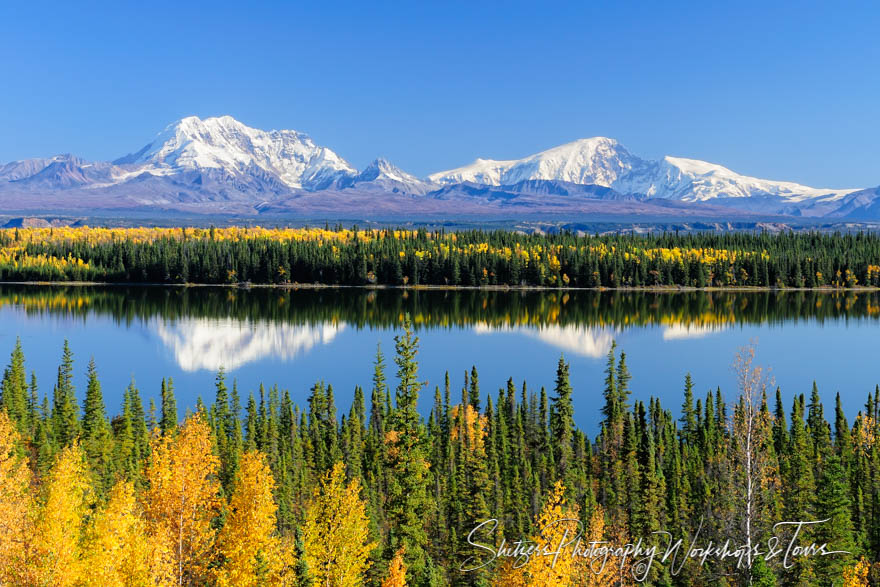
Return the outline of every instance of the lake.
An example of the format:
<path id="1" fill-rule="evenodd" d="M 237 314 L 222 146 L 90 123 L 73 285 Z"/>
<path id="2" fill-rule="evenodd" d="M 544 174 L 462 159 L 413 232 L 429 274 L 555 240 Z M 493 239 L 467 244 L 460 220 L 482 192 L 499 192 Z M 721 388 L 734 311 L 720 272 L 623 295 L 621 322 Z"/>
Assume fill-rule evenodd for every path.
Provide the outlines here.
<path id="1" fill-rule="evenodd" d="M 41 393 L 51 394 L 65 337 L 75 354 L 77 394 L 83 398 L 87 360 L 94 356 L 110 414 L 119 412 L 124 389 L 134 377 L 145 401 L 158 398 L 161 378 L 173 376 L 181 416 L 201 396 L 208 404 L 213 398 L 213 379 L 221 365 L 238 384 L 243 400 L 262 383 L 289 389 L 296 402 L 304 406 L 312 384 L 321 379 L 334 387 L 338 409 L 347 411 L 357 383 L 369 391 L 377 343 L 386 354 L 389 379 L 393 379 L 394 336 L 400 333 L 404 314 L 412 316 L 420 341 L 420 377 L 429 383 L 420 400 L 421 412 L 428 414 L 435 384 L 441 386 L 448 369 L 457 401 L 465 370 L 477 365 L 483 395 L 493 394 L 512 376 L 519 387 L 525 379 L 530 388 L 552 390 L 557 360 L 562 353 L 571 364 L 576 422 L 592 434 L 597 431 L 606 356 L 614 340 L 627 355 L 634 398 L 659 397 L 664 406 L 678 413 L 685 374 L 691 373 L 700 396 L 719 385 L 730 402 L 736 393 L 731 365 L 737 349 L 753 341 L 757 346 L 757 363 L 767 366 L 786 397 L 786 410 L 794 393 L 808 394 L 815 379 L 829 414 L 838 391 L 849 418 L 854 417 L 878 382 L 877 344 L 880 339 L 880 295 L 876 292 L 730 292 L 450 291 L 338 289 L 294 290 L 261 288 L 34 286 L 0 286 L 0 350 L 5 365 L 18 335 L 22 340 L 28 368 L 36 373 Z"/>

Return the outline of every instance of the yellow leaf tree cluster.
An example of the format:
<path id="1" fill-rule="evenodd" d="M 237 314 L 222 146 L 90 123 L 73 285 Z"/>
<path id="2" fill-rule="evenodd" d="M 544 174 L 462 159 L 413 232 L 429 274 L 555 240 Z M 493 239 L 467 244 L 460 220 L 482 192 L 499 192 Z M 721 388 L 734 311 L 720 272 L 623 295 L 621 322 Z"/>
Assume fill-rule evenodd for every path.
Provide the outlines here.
<path id="1" fill-rule="evenodd" d="M 19 452 L 20 439 L 14 425 L 5 412 L 0 411 L 0 584 L 10 584 L 23 573 L 26 565 L 25 548 L 32 531 L 30 512 L 33 507 L 30 490 L 30 473 L 26 460 Z"/>
<path id="2" fill-rule="evenodd" d="M 79 444 L 75 443 L 61 452 L 52 471 L 45 490 L 45 501 L 37 516 L 34 540 L 30 553 L 29 570 L 37 584 L 59 586 L 76 585 L 83 572 L 83 549 L 80 539 L 91 498 L 88 472 L 83 453 Z"/>
<path id="3" fill-rule="evenodd" d="M 263 455 L 256 451 L 243 454 L 235 490 L 229 504 L 229 514 L 218 538 L 219 551 L 225 560 L 218 576 L 218 585 L 225 586 L 246 587 L 269 584 L 274 585 L 287 584 L 292 566 L 292 546 L 284 544 L 275 531 L 277 506 L 273 498 L 274 480 Z"/>
<path id="4" fill-rule="evenodd" d="M 576 574 L 576 562 L 570 550 L 563 550 L 557 556 L 549 553 L 556 551 L 560 542 L 566 542 L 578 533 L 578 507 L 566 507 L 564 484 L 559 480 L 554 487 L 536 521 L 536 527 L 539 533 L 531 538 L 532 542 L 538 546 L 538 551 L 525 562 L 508 560 L 503 567 L 499 569 L 494 581 L 499 587 L 542 586 L 557 585 L 561 587 L 573 585 Z"/>
<path id="5" fill-rule="evenodd" d="M 581 532 L 577 506 L 567 506 L 565 499 L 565 487 L 561 481 L 556 483 L 535 523 L 539 533 L 530 539 L 538 548 L 536 554 L 532 555 L 527 562 L 520 560 L 508 560 L 498 570 L 493 583 L 499 587 L 545 587 L 554 586 L 603 587 L 609 585 L 625 585 L 630 584 L 629 565 L 622 565 L 613 557 L 609 557 L 604 565 L 601 557 L 593 559 L 583 554 L 589 549 L 588 542 L 607 540 L 609 531 L 605 523 L 605 513 L 601 506 L 596 506 L 591 514 L 588 526 L 583 532 L 577 553 L 575 549 L 575 539 Z"/>
<path id="6" fill-rule="evenodd" d="M 345 483 L 345 469 L 343 463 L 338 463 L 324 477 L 314 492 L 312 500 L 307 508 L 303 531 L 306 561 L 317 585 L 340 587 L 353 587 L 363 584 L 364 575 L 370 565 L 369 556 L 376 544 L 369 542 L 369 525 L 365 503 L 361 497 L 361 487 L 358 478 Z"/>
<path id="7" fill-rule="evenodd" d="M 201 413 L 189 419 L 181 428 L 176 439 L 169 436 L 157 438 L 152 446 L 152 461 L 147 470 L 149 485 L 144 497 L 145 509 L 149 530 L 159 549 L 168 554 L 173 570 L 174 583 L 180 585 L 201 584 L 209 580 L 216 531 L 212 524 L 220 509 L 220 485 L 218 480 L 219 458 L 213 453 L 210 429 Z"/>
<path id="8" fill-rule="evenodd" d="M 407 568 L 403 558 L 405 548 L 401 547 L 390 562 L 388 574 L 382 583 L 381 587 L 406 587 L 406 576 Z"/>
<path id="9" fill-rule="evenodd" d="M 120 480 L 111 490 L 106 507 L 97 514 L 91 531 L 87 534 L 86 561 L 90 580 L 97 585 L 171 585 L 173 577 L 167 553 L 157 549 L 147 532 L 146 523 L 137 504 L 133 483 Z"/>

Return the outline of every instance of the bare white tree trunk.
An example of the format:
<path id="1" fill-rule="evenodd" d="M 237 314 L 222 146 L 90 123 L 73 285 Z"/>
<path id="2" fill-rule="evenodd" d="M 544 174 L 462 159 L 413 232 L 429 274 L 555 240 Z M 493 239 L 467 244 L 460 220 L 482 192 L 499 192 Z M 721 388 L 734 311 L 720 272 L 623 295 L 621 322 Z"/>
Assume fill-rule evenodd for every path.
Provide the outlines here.
<path id="1" fill-rule="evenodd" d="M 768 386 L 768 382 L 763 369 L 753 365 L 755 353 L 754 345 L 740 350 L 734 363 L 740 395 L 739 405 L 734 411 L 732 426 L 732 433 L 743 438 L 738 460 L 744 468 L 744 484 L 742 497 L 744 510 L 746 561 L 749 585 L 752 583 L 751 570 L 753 562 L 752 551 L 754 542 L 753 535 L 756 517 L 758 513 L 756 489 L 761 483 L 763 461 L 762 454 L 766 432 L 766 426 L 761 426 L 759 422 L 762 398 Z"/>

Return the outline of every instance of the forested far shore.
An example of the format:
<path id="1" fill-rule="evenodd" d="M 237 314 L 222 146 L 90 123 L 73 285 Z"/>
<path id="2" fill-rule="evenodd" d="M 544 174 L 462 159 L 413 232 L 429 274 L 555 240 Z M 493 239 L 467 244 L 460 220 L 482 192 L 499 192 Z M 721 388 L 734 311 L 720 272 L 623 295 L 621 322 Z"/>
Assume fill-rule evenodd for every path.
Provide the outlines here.
<path id="1" fill-rule="evenodd" d="M 840 234 L 804 233 L 720 233 L 580 236 L 571 233 L 527 234 L 511 231 L 439 231 L 341 228 L 290 228 L 286 229 L 244 228 L 20 228 L 0 230 L 0 281 L 87 281 L 120 283 L 289 284 L 485 287 L 496 286 L 569 288 L 681 287 L 848 288 L 880 286 L 880 236 L 874 233 Z"/>
<path id="2" fill-rule="evenodd" d="M 535 388 L 524 382 L 482 382 L 476 368 L 427 390 L 418 373 L 418 342 L 407 316 L 389 365 L 378 347 L 370 386 L 356 388 L 352 405 L 338 412 L 332 385 L 316 382 L 303 406 L 296 405 L 289 390 L 262 386 L 246 395 L 220 370 L 210 397 L 180 417 L 172 379 L 162 379 L 159 405 L 145 404 L 134 380 L 125 391 L 122 412 L 108 419 L 97 364 L 77 362 L 66 341 L 52 392 L 29 371 L 20 341 L 14 346 L 0 389 L 0 583 L 11 585 L 561 585 L 776 585 L 877 585 L 880 571 L 880 387 L 868 394 L 864 408 L 850 423 L 838 397 L 827 412 L 817 388 L 786 403 L 747 347 L 734 360 L 739 390 L 698 392 L 689 375 L 684 379 L 679 418 L 657 399 L 633 400 L 626 354 L 611 346 L 603 380 L 592 390 L 572 390 L 567 361 L 558 359 L 554 389 Z M 666 544 L 661 531 L 686 540 L 698 535 L 697 549 L 710 544 L 754 545 L 738 555 L 651 562 L 611 553 L 604 566 L 584 555 L 497 557 L 492 549 L 519 541 L 553 549 L 569 532 L 582 534 L 586 542 Z M 600 433 L 592 439 L 574 424 L 573 394 L 595 392 Z M 805 550 L 773 558 L 761 549 L 774 536 Z M 84 367 L 88 379 L 80 406 L 72 375 Z M 415 407 L 423 393 L 434 393 L 430 414 L 423 418 Z M 776 523 L 820 521 L 793 534 L 791 527 Z M 817 555 L 820 545 L 837 554 Z"/>

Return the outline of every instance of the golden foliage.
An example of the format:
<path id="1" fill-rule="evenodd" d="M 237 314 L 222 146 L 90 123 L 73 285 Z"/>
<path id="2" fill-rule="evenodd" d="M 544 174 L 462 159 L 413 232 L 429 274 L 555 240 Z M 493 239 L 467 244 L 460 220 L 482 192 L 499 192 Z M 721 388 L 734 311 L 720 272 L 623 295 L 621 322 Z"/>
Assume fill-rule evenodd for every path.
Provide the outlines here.
<path id="1" fill-rule="evenodd" d="M 877 424 L 873 417 L 860 413 L 857 416 L 854 424 L 853 433 L 853 440 L 855 448 L 865 454 L 869 454 L 874 446 L 876 439 Z"/>
<path id="2" fill-rule="evenodd" d="M 65 258 L 26 254 L 26 244 L 79 244 L 94 245 L 123 241 L 139 244 L 164 240 L 191 241 L 208 240 L 237 242 L 264 239 L 280 242 L 303 242 L 316 243 L 336 258 L 339 254 L 339 245 L 384 240 L 405 241 L 420 237 L 417 231 L 385 230 L 327 230 L 316 228 L 290 228 L 234 227 L 205 229 L 195 228 L 99 228 L 85 226 L 81 227 L 31 228 L 16 229 L 15 236 L 8 238 L 8 244 L 0 249 L 0 267 L 50 269 L 55 273 L 66 278 L 76 278 L 89 275 L 91 267 L 81 259 L 70 256 Z M 418 259 L 446 259 L 453 253 L 466 256 L 493 256 L 510 261 L 515 259 L 522 263 L 540 262 L 538 269 L 542 273 L 549 271 L 548 279 L 554 284 L 558 279 L 567 283 L 568 275 L 557 275 L 562 267 L 560 257 L 573 252 L 588 253 L 601 259 L 617 255 L 628 261 L 639 263 L 655 260 L 671 263 L 698 262 L 705 265 L 725 264 L 730 266 L 739 258 L 758 257 L 769 260 L 769 253 L 708 248 L 643 248 L 633 245 L 619 247 L 601 242 L 580 246 L 557 244 L 534 244 L 492 245 L 487 242 L 459 244 L 458 235 L 427 232 L 415 247 L 397 251 L 398 258 L 404 259 L 409 252 Z M 869 266 L 868 276 L 876 281 L 880 268 Z M 846 284 L 855 285 L 855 276 L 850 273 L 845 276 Z M 481 267 L 483 281 L 489 277 L 488 268 Z M 237 278 L 232 270 L 228 276 L 231 282 Z M 279 276 L 284 277 L 282 267 Z M 844 276 L 838 279 L 842 285 Z"/>
<path id="3" fill-rule="evenodd" d="M 512 560 L 500 569 L 495 578 L 494 584 L 501 586 L 561 586 L 574 585 L 578 577 L 578 561 L 570 550 L 560 549 L 560 544 L 566 544 L 578 534 L 578 506 L 567 507 L 564 495 L 565 489 L 562 482 L 558 481 L 549 495 L 545 504 L 535 523 L 539 533 L 531 538 L 532 542 L 537 545 L 538 550 L 528 561 L 517 568 L 513 568 Z"/>
<path id="4" fill-rule="evenodd" d="M 0 584 L 12 584 L 24 571 L 26 542 L 32 534 L 31 519 L 29 515 L 33 504 L 29 487 L 32 478 L 26 460 L 18 453 L 20 438 L 15 426 L 4 411 L 0 411 Z"/>
<path id="5" fill-rule="evenodd" d="M 452 407 L 450 420 L 454 423 L 450 430 L 450 436 L 454 439 L 461 439 L 467 447 L 477 454 L 484 454 L 484 440 L 487 435 L 487 417 L 481 414 L 472 406 L 469 404 L 465 406 L 462 420 L 458 416 L 462 406 L 456 405 Z"/>
<path id="6" fill-rule="evenodd" d="M 381 584 L 381 587 L 406 587 L 406 576 L 407 568 L 403 558 L 405 548 L 401 547 L 395 554 L 389 565 L 389 570 L 388 574 Z"/>
<path id="7" fill-rule="evenodd" d="M 398 445 L 400 441 L 400 433 L 394 429 L 386 431 L 384 438 L 384 444 L 389 457 L 396 458 L 399 453 Z"/>
<path id="8" fill-rule="evenodd" d="M 219 460 L 212 450 L 211 432 L 202 414 L 198 414 L 188 419 L 180 429 L 177 437 L 161 437 L 154 440 L 152 450 L 152 462 L 147 469 L 148 488 L 144 496 L 144 506 L 150 534 L 170 555 L 174 568 L 174 581 L 178 584 L 198 584 L 206 581 L 216 532 L 211 523 L 219 511 L 219 482 L 217 478 Z"/>
<path id="9" fill-rule="evenodd" d="M 89 477 L 83 453 L 78 444 L 74 443 L 60 453 L 52 469 L 45 491 L 45 500 L 37 515 L 34 540 L 30 554 L 29 570 L 36 584 L 59 586 L 77 585 L 84 572 L 83 555 L 80 540 L 84 519 L 92 497 L 88 481 Z"/>
<path id="10" fill-rule="evenodd" d="M 234 492 L 229 503 L 230 513 L 218 537 L 218 550 L 225 561 L 218 575 L 218 586 L 248 587 L 267 584 L 276 585 L 283 584 L 286 571 L 292 567 L 292 551 L 285 548 L 276 532 L 276 518 L 277 506 L 273 498 L 275 483 L 263 454 L 257 451 L 243 453 Z"/>
<path id="11" fill-rule="evenodd" d="M 93 525 L 87 534 L 85 560 L 90 583 L 97 585 L 171 585 L 173 580 L 173 569 L 167 552 L 157 551 L 154 542 L 148 537 L 146 524 L 136 500 L 133 483 L 120 480 L 111 490 L 106 507 L 96 515 Z"/>
<path id="12" fill-rule="evenodd" d="M 861 558 L 855 565 L 845 568 L 843 572 L 843 580 L 842 587 L 866 587 L 870 584 L 868 578 L 869 571 L 871 566 L 865 558 Z"/>
<path id="13" fill-rule="evenodd" d="M 345 485 L 345 470 L 342 463 L 338 463 L 322 479 L 315 491 L 306 511 L 306 518 L 303 527 L 303 538 L 306 562 L 315 579 L 315 584 L 336 587 L 354 587 L 363 583 L 364 574 L 370 565 L 369 555 L 376 543 L 368 542 L 369 530 L 365 502 L 360 498 L 361 486 L 357 478 Z"/>
<path id="14" fill-rule="evenodd" d="M 566 508 L 566 502 L 564 497 L 565 489 L 562 482 L 558 481 L 549 496 L 535 524 L 540 533 L 534 537 L 535 541 L 548 546 L 553 549 L 564 540 L 566 535 L 572 536 L 577 533 L 577 525 L 578 511 L 577 507 Z M 558 556 L 542 556 L 536 557 L 527 565 L 531 585 L 569 585 L 574 576 L 575 567 L 573 558 L 563 553 Z"/>

